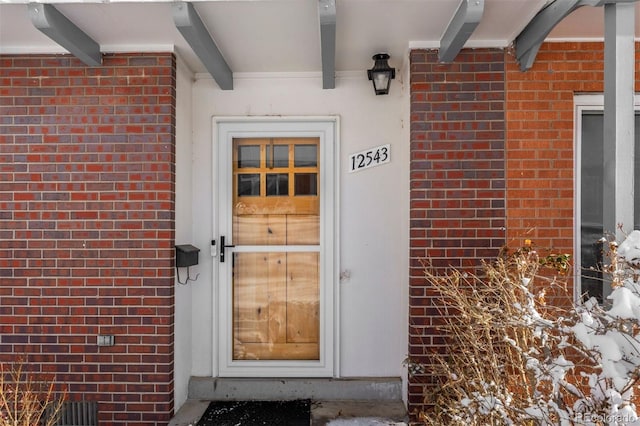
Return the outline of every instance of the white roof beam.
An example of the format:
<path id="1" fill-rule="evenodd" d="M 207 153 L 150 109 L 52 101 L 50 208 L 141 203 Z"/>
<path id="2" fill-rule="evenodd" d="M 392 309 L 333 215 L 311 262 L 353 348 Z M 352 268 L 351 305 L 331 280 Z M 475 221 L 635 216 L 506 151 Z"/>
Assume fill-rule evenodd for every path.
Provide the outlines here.
<path id="1" fill-rule="evenodd" d="M 102 57 L 99 44 L 84 32 L 65 16 L 50 4 L 40 3 L 28 3 L 28 14 L 34 26 L 46 35 L 79 59 L 88 66 L 100 66 L 102 63 Z"/>
<path id="2" fill-rule="evenodd" d="M 555 0 L 539 12 L 516 38 L 515 42 L 516 54 L 516 58 L 522 71 L 526 71 L 534 64 L 539 48 L 548 35 L 559 22 L 576 9 L 583 6 L 601 6 L 606 4 L 625 3 L 633 3 L 638 0 Z"/>
<path id="3" fill-rule="evenodd" d="M 223 90 L 233 90 L 233 73 L 194 7 L 191 2 L 177 2 L 172 5 L 172 12 L 175 25 L 204 65 L 218 85 Z"/>
<path id="4" fill-rule="evenodd" d="M 321 56 L 322 60 L 322 69 L 323 89 L 335 89 L 335 63 L 336 41 L 336 5 L 335 0 L 318 0 L 318 7 L 320 26 Z"/>
<path id="5" fill-rule="evenodd" d="M 515 42 L 516 52 L 516 58 L 520 65 L 521 71 L 526 71 L 533 65 L 539 49 L 543 41 L 557 24 L 565 17 L 578 7 L 582 0 L 557 0 L 542 9 L 516 38 Z"/>
<path id="6" fill-rule="evenodd" d="M 484 0 L 461 0 L 461 2 L 445 31 L 440 41 L 439 58 L 439 62 L 449 62 L 453 61 L 478 25 L 482 17 L 484 9 Z"/>
<path id="7" fill-rule="evenodd" d="M 605 4 L 604 89 L 604 145 L 603 168 L 604 172 L 603 207 L 603 223 L 605 232 L 615 233 L 617 241 L 624 239 L 625 233 L 634 229 L 634 161 L 635 154 L 634 141 L 635 114 L 634 110 L 635 52 L 635 6 L 629 3 L 623 4 Z M 618 224 L 623 224 L 624 230 L 619 228 Z"/>

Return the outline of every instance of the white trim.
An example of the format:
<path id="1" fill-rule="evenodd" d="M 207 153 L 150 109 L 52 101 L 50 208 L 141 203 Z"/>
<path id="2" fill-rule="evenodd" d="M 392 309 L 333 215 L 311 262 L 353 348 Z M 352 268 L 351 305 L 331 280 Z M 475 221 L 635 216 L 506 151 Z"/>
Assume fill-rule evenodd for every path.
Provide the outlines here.
<path id="1" fill-rule="evenodd" d="M 486 40 L 468 40 L 463 49 L 484 48 L 504 49 L 510 45 L 510 41 L 505 39 L 490 39 Z M 426 40 L 422 41 L 419 40 L 415 41 L 409 41 L 408 44 L 409 50 L 420 49 L 436 50 L 440 48 L 440 40 Z"/>
<path id="2" fill-rule="evenodd" d="M 146 43 L 144 44 L 129 44 L 125 45 L 119 44 L 107 44 L 99 46 L 102 54 L 115 53 L 176 53 L 176 49 L 174 44 L 152 44 Z M 49 45 L 27 46 L 0 46 L 0 54 L 56 54 L 60 53 L 69 55 L 69 51 L 57 44 L 51 44 Z"/>
<path id="3" fill-rule="evenodd" d="M 229 181 L 231 174 L 231 139 L 237 137 L 320 137 L 320 213 L 321 217 L 320 238 L 320 247 L 290 246 L 285 247 L 277 246 L 269 247 L 269 251 L 298 251 L 302 249 L 320 252 L 320 359 L 316 361 L 240 361 L 232 359 L 231 310 L 231 289 L 225 284 L 231 281 L 230 263 L 220 264 L 219 259 L 214 260 L 214 305 L 217 309 L 214 342 L 214 373 L 222 377 L 339 377 L 339 333 L 338 248 L 339 152 L 339 117 L 333 116 L 286 117 L 263 116 L 259 117 L 213 117 L 213 165 L 219 170 L 212 175 L 218 180 L 213 186 L 216 190 L 214 204 L 213 231 L 216 239 L 225 231 L 230 245 L 231 211 L 221 204 L 225 200 L 230 200 L 232 196 Z M 251 247 L 239 247 L 232 250 L 247 251 Z"/>
<path id="4" fill-rule="evenodd" d="M 64 3 L 102 4 L 115 3 L 130 3 L 134 0 L 48 0 L 44 1 L 40 0 L 36 0 L 35 3 L 49 3 L 53 4 Z M 0 4 L 27 4 L 35 0 L 0 0 Z M 235 2 L 242 1 L 247 2 L 256 0 L 189 0 L 193 2 L 228 2 L 232 1 Z M 171 3 L 176 0 L 136 0 L 141 3 Z M 264 2 L 273 1 L 279 1 L 277 0 L 259 0 Z"/>
<path id="5" fill-rule="evenodd" d="M 294 245 L 285 246 L 277 245 L 266 245 L 258 246 L 244 245 L 233 248 L 233 252 L 321 252 L 320 246 Z"/>
<path id="6" fill-rule="evenodd" d="M 599 42 L 604 43 L 604 36 L 600 37 L 565 37 L 549 38 L 545 39 L 544 43 L 562 43 L 573 42 L 577 43 L 594 42 Z M 636 41 L 640 40 L 640 37 L 634 37 L 635 42 Z"/>
<path id="7" fill-rule="evenodd" d="M 102 54 L 103 53 L 176 53 L 177 51 L 175 44 L 152 44 L 147 43 L 143 44 L 104 44 L 100 46 Z"/>
<path id="8" fill-rule="evenodd" d="M 59 54 L 70 54 L 69 51 L 58 45 L 52 45 L 50 46 L 0 46 L 0 54 L 7 55 L 30 54 L 40 54 L 44 55 Z"/>
<path id="9" fill-rule="evenodd" d="M 322 80 L 322 72 L 308 71 L 303 71 L 297 72 L 294 71 L 290 72 L 233 72 L 233 81 L 249 80 L 290 79 L 315 79 Z M 363 74 L 366 78 L 366 72 L 357 70 L 355 71 L 335 71 L 336 78 L 349 79 L 359 79 L 363 78 Z M 195 74 L 195 79 L 212 79 L 211 75 L 208 73 L 199 72 Z"/>

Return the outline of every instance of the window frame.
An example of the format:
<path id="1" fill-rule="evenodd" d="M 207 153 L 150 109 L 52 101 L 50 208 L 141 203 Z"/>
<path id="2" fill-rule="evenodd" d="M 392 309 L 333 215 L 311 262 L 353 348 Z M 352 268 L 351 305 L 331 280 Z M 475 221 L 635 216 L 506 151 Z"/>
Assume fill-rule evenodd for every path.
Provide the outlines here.
<path id="1" fill-rule="evenodd" d="M 582 200 L 581 184 L 582 180 L 582 119 L 584 114 L 590 112 L 602 112 L 604 115 L 604 94 L 579 94 L 574 96 L 574 227 L 573 225 L 574 233 L 573 241 L 574 247 L 574 273 L 573 300 L 579 304 L 582 294 L 582 283 L 581 276 L 582 266 L 581 262 L 582 256 L 581 234 L 582 220 L 581 204 Z M 634 109 L 636 116 L 640 111 L 640 95 L 634 95 Z M 603 300 L 609 293 L 604 286 L 603 291 Z"/>

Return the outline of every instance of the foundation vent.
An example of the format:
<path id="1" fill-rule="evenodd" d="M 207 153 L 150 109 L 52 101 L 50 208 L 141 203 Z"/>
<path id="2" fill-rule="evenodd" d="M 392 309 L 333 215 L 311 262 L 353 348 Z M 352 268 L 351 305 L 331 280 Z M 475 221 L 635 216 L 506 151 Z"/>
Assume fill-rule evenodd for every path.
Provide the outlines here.
<path id="1" fill-rule="evenodd" d="M 96 401 L 69 401 L 63 403 L 58 421 L 54 424 L 57 426 L 98 426 L 98 405 Z M 48 417 L 54 413 L 47 413 L 46 417 Z"/>

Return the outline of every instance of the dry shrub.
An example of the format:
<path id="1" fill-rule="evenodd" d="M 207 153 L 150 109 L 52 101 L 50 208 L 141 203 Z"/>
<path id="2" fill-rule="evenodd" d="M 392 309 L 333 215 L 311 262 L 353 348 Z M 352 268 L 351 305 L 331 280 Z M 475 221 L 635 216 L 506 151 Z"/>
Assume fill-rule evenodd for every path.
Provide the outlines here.
<path id="1" fill-rule="evenodd" d="M 430 267 L 426 268 L 426 278 L 436 294 L 434 305 L 438 306 L 442 321 L 439 329 L 447 343 L 447 353 L 434 353 L 430 363 L 434 375 L 440 378 L 439 384 L 425 398 L 433 410 L 420 413 L 420 420 L 429 425 L 501 425 L 505 424 L 534 425 L 533 417 L 541 418 L 540 413 L 531 413 L 540 403 L 540 396 L 557 393 L 558 380 L 545 380 L 545 375 L 564 374 L 572 364 L 566 361 L 561 338 L 553 335 L 554 324 L 549 318 L 557 318 L 567 313 L 545 303 L 545 295 L 550 289 L 559 294 L 564 291 L 564 282 L 539 276 L 540 267 L 551 267 L 562 272 L 568 270 L 568 257 L 552 255 L 540 259 L 536 251 L 526 247 L 510 256 L 502 257 L 492 264 L 484 263 L 481 276 L 455 270 L 445 275 L 437 275 Z M 546 410 L 542 415 L 550 424 L 554 424 L 553 410 Z M 545 371 L 545 366 L 550 366 L 559 371 Z M 565 401 L 545 401 L 562 405 Z"/>
<path id="2" fill-rule="evenodd" d="M 61 411 L 64 398 L 64 392 L 61 397 L 56 391 L 53 381 L 45 377 L 41 378 L 27 371 L 25 362 L 17 362 L 10 365 L 0 364 L 0 426 L 56 426 Z"/>
<path id="3" fill-rule="evenodd" d="M 567 255 L 540 256 L 530 246 L 484 266 L 481 274 L 475 275 L 454 270 L 443 276 L 426 269 L 426 278 L 434 292 L 434 303 L 441 317 L 440 331 L 445 342 L 444 352 L 433 353 L 428 366 L 439 381 L 425 401 L 433 410 L 420 413 L 420 420 L 429 425 L 557 425 L 564 426 L 587 425 L 640 425 L 634 401 L 634 391 L 640 379 L 640 231 L 633 231 L 620 246 L 613 242 L 607 244 L 609 263 L 602 268 L 609 277 L 612 290 L 604 306 L 592 298 L 579 304 L 546 304 L 545 297 L 552 292 L 557 298 L 564 292 L 564 300 L 572 300 L 566 292 L 563 280 L 554 278 L 570 270 Z M 541 268 L 550 268 L 554 273 L 541 274 Z"/>

